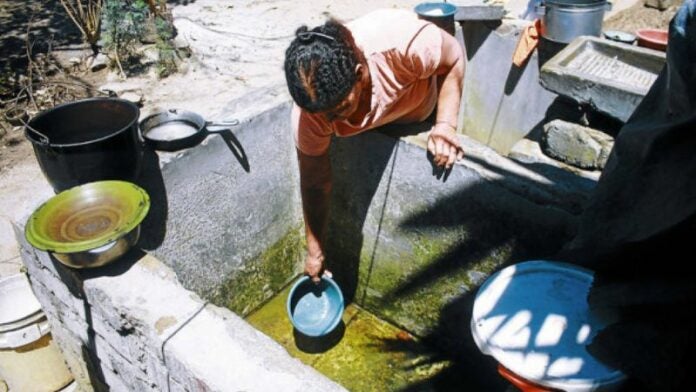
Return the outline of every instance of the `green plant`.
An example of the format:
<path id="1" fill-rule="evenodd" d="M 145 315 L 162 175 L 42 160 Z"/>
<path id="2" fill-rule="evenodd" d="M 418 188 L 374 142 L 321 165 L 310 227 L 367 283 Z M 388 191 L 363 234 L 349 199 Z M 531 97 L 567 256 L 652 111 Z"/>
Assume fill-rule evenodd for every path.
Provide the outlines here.
<path id="1" fill-rule="evenodd" d="M 177 66 L 176 62 L 177 54 L 176 50 L 172 43 L 175 33 L 173 26 L 167 19 L 161 16 L 154 16 L 155 24 L 157 35 L 156 47 L 158 51 L 157 73 L 159 77 L 165 77 L 177 71 Z"/>
<path id="2" fill-rule="evenodd" d="M 102 39 L 104 50 L 109 53 L 114 55 L 114 58 L 122 74 L 126 76 L 120 59 L 126 59 L 137 58 L 136 51 L 136 47 L 139 43 L 140 37 L 144 35 L 146 31 L 146 23 L 148 19 L 148 4 L 143 0 L 106 0 L 104 6 L 102 13 Z"/>
<path id="3" fill-rule="evenodd" d="M 101 13 L 103 4 L 103 0 L 60 0 L 66 12 L 71 19 L 82 33 L 85 40 L 91 47 L 94 53 L 98 53 L 98 42 L 100 38 L 100 29 Z"/>

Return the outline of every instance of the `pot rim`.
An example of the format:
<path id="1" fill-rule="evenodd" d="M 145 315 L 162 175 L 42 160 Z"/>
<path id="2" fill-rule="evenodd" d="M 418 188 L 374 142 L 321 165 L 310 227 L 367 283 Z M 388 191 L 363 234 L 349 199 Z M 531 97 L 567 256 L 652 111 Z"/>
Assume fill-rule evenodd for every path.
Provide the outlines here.
<path id="1" fill-rule="evenodd" d="M 77 147 L 83 146 L 97 142 L 100 142 L 109 139 L 129 130 L 135 125 L 137 130 L 137 125 L 140 115 L 140 110 L 138 106 L 132 102 L 121 98 L 101 97 L 92 97 L 89 98 L 63 103 L 42 111 L 28 121 L 25 125 L 25 137 L 33 144 L 43 146 L 49 146 L 52 148 Z M 37 139 L 32 133 L 44 134 L 39 130 L 34 130 L 33 125 L 51 112 L 75 105 L 88 102 L 93 102 L 95 101 L 105 101 L 118 102 L 135 109 L 134 118 L 124 127 L 108 135 L 87 141 L 75 143 L 52 143 L 49 138 L 48 143 L 44 143 Z"/>
<path id="2" fill-rule="evenodd" d="M 458 9 L 456 5 L 450 3 L 442 2 L 423 2 L 416 5 L 413 9 L 414 12 L 420 16 L 433 18 L 436 19 L 443 19 L 451 17 L 457 13 Z M 439 9 L 444 13 L 441 15 L 427 15 L 426 12 L 434 9 Z"/>
<path id="3" fill-rule="evenodd" d="M 89 183 L 70 188 L 54 196 L 44 203 L 34 211 L 28 220 L 25 229 L 25 237 L 30 244 L 37 249 L 53 253 L 60 253 L 67 254 L 88 251 L 118 240 L 127 235 L 133 230 L 140 225 L 149 211 L 150 205 L 150 198 L 146 191 L 135 184 L 124 181 L 110 180 Z M 125 224 L 111 231 L 87 240 L 71 242 L 58 241 L 48 238 L 41 233 L 39 221 L 44 210 L 52 203 L 57 203 L 68 198 L 80 188 L 96 186 L 95 184 L 115 190 L 124 190 L 128 187 L 133 187 L 131 194 L 137 204 L 133 215 L 127 220 Z"/>
<path id="4" fill-rule="evenodd" d="M 556 7 L 571 8 L 582 8 L 593 7 L 606 4 L 609 0 L 584 0 L 580 3 L 579 0 L 542 0 L 541 4 L 548 6 L 549 5 Z"/>

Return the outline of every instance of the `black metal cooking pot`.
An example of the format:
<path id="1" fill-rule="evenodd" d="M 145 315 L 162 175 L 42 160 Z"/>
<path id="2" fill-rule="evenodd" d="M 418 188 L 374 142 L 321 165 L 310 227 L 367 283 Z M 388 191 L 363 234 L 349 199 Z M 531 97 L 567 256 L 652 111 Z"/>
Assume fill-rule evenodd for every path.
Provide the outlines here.
<path id="1" fill-rule="evenodd" d="M 92 98 L 63 104 L 40 113 L 28 122 L 25 128 L 25 135 L 32 143 L 37 160 L 44 174 L 56 193 L 74 186 L 101 180 L 120 180 L 133 181 L 138 174 L 143 154 L 143 144 L 139 137 L 138 128 L 139 108 L 131 102 L 114 98 Z"/>

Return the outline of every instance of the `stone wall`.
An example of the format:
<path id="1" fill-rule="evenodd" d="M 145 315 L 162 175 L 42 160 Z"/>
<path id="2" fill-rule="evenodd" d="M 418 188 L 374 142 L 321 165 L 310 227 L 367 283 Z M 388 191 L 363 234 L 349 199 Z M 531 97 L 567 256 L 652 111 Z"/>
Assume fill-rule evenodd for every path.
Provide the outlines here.
<path id="1" fill-rule="evenodd" d="M 49 321 L 53 335 L 81 390 L 114 391 L 335 391 L 344 390 L 311 368 L 292 358 L 280 345 L 256 330 L 230 311 L 207 303 L 194 293 L 183 288 L 172 270 L 150 255 L 132 252 L 116 263 L 98 269 L 81 271 L 69 269 L 54 261 L 47 253 L 34 250 L 23 238 L 23 229 L 16 226 L 15 231 L 20 244 L 21 256 L 27 269 L 33 289 Z"/>
<path id="2" fill-rule="evenodd" d="M 492 272 L 504 265 L 537 258 L 550 258 L 574 234 L 577 215 L 595 183 L 560 169 L 553 171 L 525 167 L 464 136 L 460 138 L 465 152 L 465 158 L 456 164 L 450 173 L 436 173 L 427 157 L 424 147 L 425 133 L 400 139 L 378 132 L 368 132 L 349 138 L 336 138 L 331 148 L 334 180 L 328 244 L 328 265 L 347 297 L 381 317 L 421 336 L 426 335 L 438 327 L 447 306 L 475 294 L 477 286 Z M 400 131 L 408 133 L 408 126 L 400 126 Z"/>
<path id="3" fill-rule="evenodd" d="M 160 154 L 145 165 L 139 184 L 148 191 L 152 199 L 151 211 L 143 225 L 141 246 L 175 271 L 184 286 L 217 305 L 228 307 L 243 316 L 281 289 L 300 272 L 302 242 L 297 160 L 289 124 L 290 106 L 284 85 L 252 92 L 220 109 L 216 119 L 238 119 L 241 123 L 227 132 L 211 135 L 200 145 L 175 154 Z"/>
<path id="4" fill-rule="evenodd" d="M 461 132 L 503 154 L 507 154 L 513 145 L 542 123 L 552 102 L 557 98 L 556 94 L 546 90 L 539 84 L 539 64 L 543 62 L 538 51 L 534 52 L 524 66 L 518 68 L 512 64 L 512 56 L 524 26 L 531 22 L 519 20 L 504 20 L 501 25 L 491 22 L 466 22 L 462 24 L 462 29 L 468 62 L 465 78 L 463 96 L 460 113 L 461 119 Z"/>

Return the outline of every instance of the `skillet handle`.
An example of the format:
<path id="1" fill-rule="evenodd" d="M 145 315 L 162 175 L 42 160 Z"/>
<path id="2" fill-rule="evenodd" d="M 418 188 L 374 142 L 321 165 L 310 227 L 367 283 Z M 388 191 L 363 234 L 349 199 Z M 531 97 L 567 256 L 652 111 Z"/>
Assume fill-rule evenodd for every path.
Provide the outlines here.
<path id="1" fill-rule="evenodd" d="M 220 121 L 206 121 L 205 126 L 208 132 L 217 133 L 229 130 L 229 127 L 239 125 L 239 120 L 233 119 L 234 120 Z M 212 126 L 220 129 L 207 129 Z"/>

